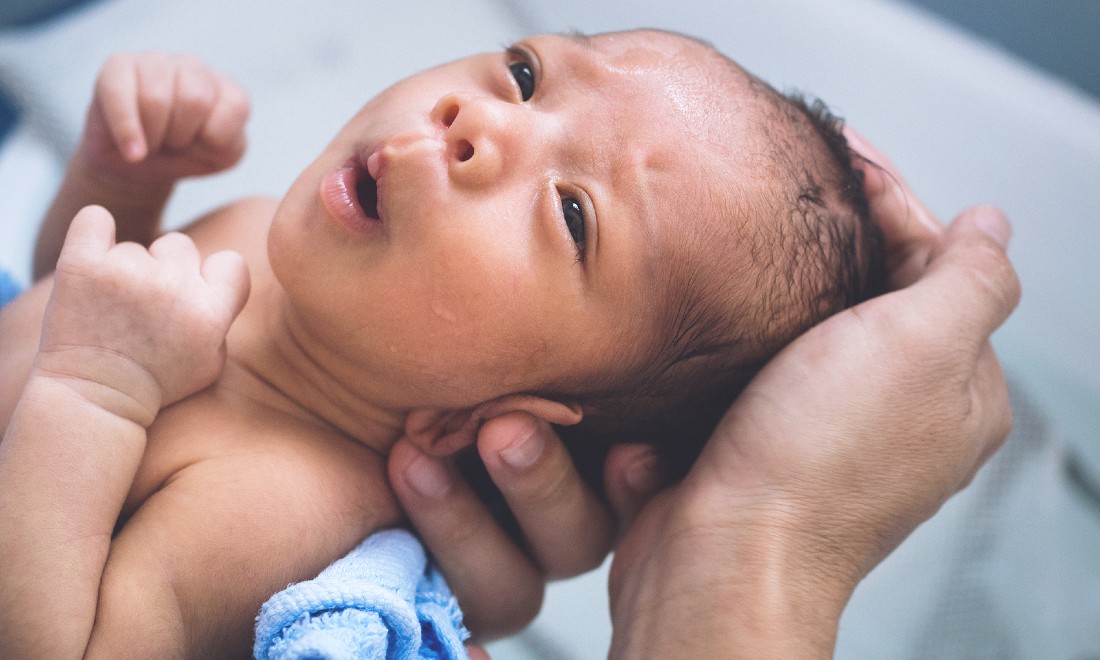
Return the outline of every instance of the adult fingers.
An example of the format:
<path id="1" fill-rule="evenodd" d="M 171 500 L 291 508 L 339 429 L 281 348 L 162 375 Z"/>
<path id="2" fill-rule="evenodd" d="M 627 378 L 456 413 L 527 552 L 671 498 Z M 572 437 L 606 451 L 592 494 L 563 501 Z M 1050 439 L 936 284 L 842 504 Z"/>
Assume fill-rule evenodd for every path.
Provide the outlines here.
<path id="1" fill-rule="evenodd" d="M 1003 248 L 1009 232 L 1008 223 L 997 209 L 990 207 L 976 207 L 961 213 L 932 252 L 925 274 L 913 285 L 882 300 L 880 305 L 866 307 L 860 314 L 865 320 L 886 323 L 888 327 L 907 326 L 916 329 L 921 341 L 913 350 L 923 351 L 927 360 L 945 361 L 962 384 L 969 382 L 979 354 L 992 334 L 1008 317 L 1020 300 L 1020 282 Z"/>
<path id="2" fill-rule="evenodd" d="M 868 200 L 871 216 L 882 231 L 885 243 L 886 263 L 894 288 L 901 288 L 915 281 L 923 271 L 930 251 L 943 232 L 942 224 L 914 193 L 890 161 L 853 129 L 845 126 L 845 134 L 850 146 L 863 158 L 854 158 L 854 165 L 864 173 L 864 190 Z"/>
<path id="3" fill-rule="evenodd" d="M 979 429 L 979 437 L 983 440 L 980 445 L 978 459 L 967 478 L 967 483 L 972 478 L 977 469 L 997 451 L 1007 438 L 1012 426 L 1012 410 L 1006 383 L 1000 364 L 988 341 L 981 347 L 970 385 L 971 407 Z"/>
<path id="4" fill-rule="evenodd" d="M 466 650 L 470 660 L 491 660 L 490 656 L 486 650 L 483 647 L 475 645 L 467 645 Z"/>
<path id="5" fill-rule="evenodd" d="M 902 224 L 907 225 L 909 219 L 917 223 L 906 231 L 913 232 L 927 231 L 937 235 L 942 233 L 942 223 L 917 197 L 891 160 L 869 142 L 865 137 L 849 126 L 845 126 L 844 133 L 849 145 L 863 159 L 856 159 L 854 165 L 862 171 L 866 177 L 865 188 L 873 213 L 877 210 L 885 212 L 890 210 L 888 220 L 893 222 L 895 218 L 907 220 Z"/>
<path id="6" fill-rule="evenodd" d="M 652 497 L 668 484 L 667 474 L 658 453 L 652 446 L 640 444 L 617 444 L 610 449 L 605 463 L 604 480 L 605 491 L 612 509 L 619 521 L 620 529 L 628 529 L 637 514 Z"/>
<path id="7" fill-rule="evenodd" d="M 470 487 L 462 479 L 453 465 L 422 453 L 410 442 L 402 438 L 391 450 L 388 466 L 390 482 L 410 521 L 431 552 L 463 608 L 467 625 L 480 636 L 496 636 L 514 632 L 533 619 L 541 605 L 545 579 L 531 561 L 508 537 Z"/>
<path id="8" fill-rule="evenodd" d="M 1008 221 L 1000 211 L 991 206 L 979 206 L 966 210 L 952 223 L 943 240 L 931 254 L 927 274 L 913 286 L 914 293 L 925 298 L 922 304 L 911 305 L 913 309 L 927 310 L 948 308 L 956 313 L 944 314 L 933 321 L 947 337 L 970 337 L 976 352 L 1007 318 L 1019 302 L 1021 292 L 1019 280 L 1005 252 L 1011 231 Z"/>
<path id="9" fill-rule="evenodd" d="M 523 531 L 529 551 L 550 578 L 569 577 L 599 566 L 609 551 L 616 532 L 609 512 L 593 491 L 586 485 L 575 468 L 569 453 L 547 423 L 525 413 L 505 414 L 486 421 L 479 432 L 478 450 L 491 477 L 504 496 Z"/>

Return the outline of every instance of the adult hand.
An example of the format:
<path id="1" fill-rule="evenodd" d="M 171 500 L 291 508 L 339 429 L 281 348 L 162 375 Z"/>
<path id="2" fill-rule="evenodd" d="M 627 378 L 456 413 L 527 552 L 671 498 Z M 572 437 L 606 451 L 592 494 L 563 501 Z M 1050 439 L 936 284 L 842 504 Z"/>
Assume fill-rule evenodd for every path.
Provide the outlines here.
<path id="1" fill-rule="evenodd" d="M 951 495 L 963 487 L 1008 434 L 1011 416 L 1004 379 L 987 339 L 1018 303 L 1019 283 L 1004 253 L 1010 229 L 1000 212 L 985 206 L 963 212 L 945 233 L 880 157 L 885 170 L 866 167 L 872 212 L 884 230 L 895 291 L 833 316 L 792 343 L 766 366 L 729 410 L 686 480 L 648 503 L 617 548 L 610 579 L 613 630 L 612 657 L 787 657 L 831 657 L 840 613 L 859 580 Z M 856 137 L 856 147 L 866 154 L 869 148 Z"/>
<path id="2" fill-rule="evenodd" d="M 451 462 L 421 453 L 413 444 L 403 439 L 392 449 L 389 461 L 389 479 L 409 518 L 445 574 L 462 607 L 467 625 L 481 641 L 517 631 L 537 615 L 547 579 L 573 576 L 599 565 L 612 547 L 620 520 L 630 516 L 664 484 L 660 463 L 652 449 L 638 445 L 615 446 L 608 455 L 605 468 L 605 488 L 611 509 L 583 482 L 567 450 L 548 424 L 524 413 L 513 413 L 488 420 L 479 431 L 478 450 L 489 474 L 516 516 L 523 538 L 520 545 L 507 534 Z"/>

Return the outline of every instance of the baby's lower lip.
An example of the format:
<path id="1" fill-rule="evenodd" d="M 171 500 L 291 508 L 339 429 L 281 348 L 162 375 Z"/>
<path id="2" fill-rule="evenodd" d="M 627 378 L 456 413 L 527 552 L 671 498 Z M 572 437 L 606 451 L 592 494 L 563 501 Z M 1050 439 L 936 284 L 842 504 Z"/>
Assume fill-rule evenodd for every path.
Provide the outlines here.
<path id="1" fill-rule="evenodd" d="M 353 159 L 337 169 L 330 172 L 323 178 L 319 188 L 319 194 L 323 205 L 330 215 L 352 230 L 361 232 L 378 230 L 382 224 L 381 218 L 372 216 L 363 206 L 360 199 L 373 200 L 376 206 L 377 194 L 374 182 L 367 171 Z M 377 214 L 376 207 L 370 211 Z"/>

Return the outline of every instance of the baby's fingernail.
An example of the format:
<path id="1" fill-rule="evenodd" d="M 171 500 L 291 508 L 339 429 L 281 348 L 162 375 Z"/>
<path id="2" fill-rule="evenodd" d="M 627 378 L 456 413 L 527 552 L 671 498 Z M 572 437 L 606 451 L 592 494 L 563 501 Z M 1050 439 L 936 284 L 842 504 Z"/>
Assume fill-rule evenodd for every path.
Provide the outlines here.
<path id="1" fill-rule="evenodd" d="M 536 425 L 530 424 L 528 428 L 524 429 L 510 445 L 499 452 L 502 459 L 512 468 L 521 469 L 529 467 L 535 463 L 542 453 L 545 443 L 537 431 Z"/>
<path id="2" fill-rule="evenodd" d="M 625 478 L 629 487 L 636 493 L 648 493 L 654 491 L 660 484 L 662 477 L 660 460 L 654 451 L 647 451 L 636 458 L 626 470 Z"/>
<path id="3" fill-rule="evenodd" d="M 421 496 L 434 499 L 441 499 L 450 491 L 452 483 L 451 477 L 445 466 L 437 460 L 425 455 L 420 455 L 409 464 L 405 471 L 405 477 L 410 486 Z"/>
<path id="4" fill-rule="evenodd" d="M 138 140 L 130 139 L 125 142 L 123 150 L 124 157 L 131 162 L 135 162 L 140 160 L 145 156 L 143 145 Z"/>
<path id="5" fill-rule="evenodd" d="M 974 211 L 973 219 L 976 227 L 990 237 L 1003 248 L 1007 247 L 1011 234 L 1011 227 L 1006 219 L 999 209 L 989 206 L 984 206 Z"/>

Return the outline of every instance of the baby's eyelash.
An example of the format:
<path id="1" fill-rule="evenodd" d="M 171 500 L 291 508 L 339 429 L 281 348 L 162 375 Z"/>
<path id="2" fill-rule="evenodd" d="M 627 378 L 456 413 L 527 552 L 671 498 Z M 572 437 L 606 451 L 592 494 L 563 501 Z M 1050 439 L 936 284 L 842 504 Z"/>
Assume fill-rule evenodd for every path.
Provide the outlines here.
<path id="1" fill-rule="evenodd" d="M 586 254 L 587 234 L 587 215 L 582 202 L 570 194 L 562 192 L 560 195 L 563 220 L 575 245 L 578 263 L 583 262 Z"/>
<path id="2" fill-rule="evenodd" d="M 531 98 L 539 86 L 539 67 L 537 59 L 531 51 L 517 44 L 506 47 L 505 51 L 507 56 L 506 63 L 509 69 L 509 74 L 519 90 L 521 101 L 526 102 Z"/>

